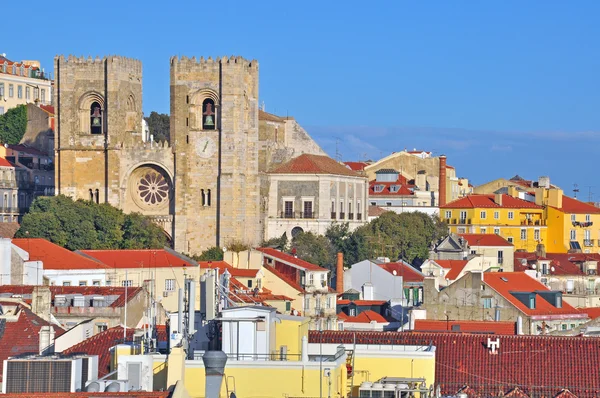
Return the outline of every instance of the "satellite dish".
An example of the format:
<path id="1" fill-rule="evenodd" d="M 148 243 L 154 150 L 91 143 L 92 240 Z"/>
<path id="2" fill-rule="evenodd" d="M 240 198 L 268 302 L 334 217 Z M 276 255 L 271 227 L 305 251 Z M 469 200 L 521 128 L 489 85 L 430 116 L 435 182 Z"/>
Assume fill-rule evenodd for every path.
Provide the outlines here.
<path id="1" fill-rule="evenodd" d="M 551 268 L 551 272 L 554 272 L 555 271 L 555 267 L 552 266 Z"/>
<path id="2" fill-rule="evenodd" d="M 537 269 L 537 265 L 536 264 L 532 264 L 532 269 Z"/>
<path id="3" fill-rule="evenodd" d="M 397 276 L 397 271 L 396 270 L 392 270 L 394 271 L 392 272 L 394 276 Z"/>
<path id="4" fill-rule="evenodd" d="M 527 260 L 525 259 L 521 259 L 521 265 L 524 266 L 527 264 Z"/>
<path id="5" fill-rule="evenodd" d="M 223 247 L 223 252 L 227 252 L 227 248 L 225 247 Z"/>

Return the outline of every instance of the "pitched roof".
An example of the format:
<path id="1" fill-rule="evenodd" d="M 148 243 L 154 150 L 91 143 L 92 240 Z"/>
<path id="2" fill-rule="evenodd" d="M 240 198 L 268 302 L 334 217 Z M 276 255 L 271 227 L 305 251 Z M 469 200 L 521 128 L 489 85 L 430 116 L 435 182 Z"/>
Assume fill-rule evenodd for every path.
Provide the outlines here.
<path id="1" fill-rule="evenodd" d="M 98 355 L 98 376 L 102 377 L 109 373 L 110 360 L 111 356 L 110 352 L 110 348 L 118 344 L 123 344 L 124 332 L 122 326 L 116 326 L 95 335 L 73 346 L 62 352 L 62 354 L 72 355 L 77 354 Z M 126 331 L 128 341 L 132 340 L 134 333 L 134 329 L 128 327 Z"/>
<path id="2" fill-rule="evenodd" d="M 449 270 L 455 267 L 461 267 L 461 270 L 465 266 L 468 261 L 469 260 L 433 260 L 433 259 L 429 261 L 436 263 L 443 268 Z"/>
<path id="3" fill-rule="evenodd" d="M 291 280 L 287 277 L 275 269 L 275 268 L 265 264 L 263 268 L 270 272 L 277 277 L 293 288 L 299 292 L 304 292 L 305 290 L 297 283 L 296 282 Z"/>
<path id="4" fill-rule="evenodd" d="M 491 194 L 472 194 L 458 199 L 446 204 L 446 205 L 439 207 L 444 209 L 467 208 L 509 208 L 522 209 L 520 208 L 542 209 L 542 206 L 539 206 L 534 203 L 519 198 L 515 198 L 506 194 L 502 194 L 502 207 L 495 202 L 495 195 Z"/>
<path id="5" fill-rule="evenodd" d="M 270 258 L 283 262 L 300 269 L 312 271 L 326 271 L 328 270 L 317 265 L 313 264 L 291 255 L 272 248 L 257 248 L 256 250 L 262 252 L 265 257 Z"/>
<path id="6" fill-rule="evenodd" d="M 592 320 L 600 317 L 600 307 L 588 307 L 584 308 L 579 308 L 579 310 L 587 314 L 590 319 Z"/>
<path id="7" fill-rule="evenodd" d="M 469 246 L 505 246 L 510 247 L 514 245 L 512 244 L 502 237 L 496 234 L 459 234 L 468 242 Z"/>
<path id="8" fill-rule="evenodd" d="M 377 206 L 371 206 L 371 204 L 368 208 L 368 216 L 371 217 L 377 217 L 384 213 L 389 211 Z"/>
<path id="9" fill-rule="evenodd" d="M 230 265 L 224 261 L 200 261 L 199 264 L 200 268 L 208 268 L 212 269 L 217 268 L 223 273 L 225 269 L 229 272 L 232 277 L 251 278 L 255 278 L 260 270 L 258 269 L 246 269 L 236 268 Z"/>
<path id="10" fill-rule="evenodd" d="M 308 154 L 303 154 L 285 163 L 280 165 L 268 172 L 272 174 L 327 174 L 348 176 L 355 177 L 360 177 L 360 175 L 344 166 L 328 156 Z"/>
<path id="11" fill-rule="evenodd" d="M 14 151 L 22 152 L 37 156 L 49 156 L 49 155 L 43 152 L 42 152 L 35 148 L 22 144 L 10 144 L 9 143 L 8 148 Z"/>
<path id="12" fill-rule="evenodd" d="M 40 105 L 39 107 L 43 110 L 47 112 L 48 113 L 53 116 L 55 114 L 54 107 L 49 105 Z"/>
<path id="13" fill-rule="evenodd" d="M 0 167 L 15 167 L 12 163 L 5 158 L 1 157 L 0 158 Z"/>
<path id="14" fill-rule="evenodd" d="M 119 296 L 109 306 L 114 308 L 124 306 L 126 287 L 98 286 L 45 286 L 50 290 L 52 299 L 57 295 L 71 295 L 94 296 Z M 5 294 L 28 296 L 33 294 L 34 288 L 40 286 L 24 285 L 0 285 L 0 295 Z M 127 290 L 127 302 L 131 301 L 139 293 L 143 290 L 141 287 L 129 287 Z"/>
<path id="15" fill-rule="evenodd" d="M 12 243 L 30 254 L 30 260 L 39 260 L 43 261 L 43 269 L 48 270 L 88 269 L 105 269 L 106 265 L 98 261 L 65 249 L 47 240 L 39 238 L 21 238 L 17 239 L 12 239 Z"/>
<path id="16" fill-rule="evenodd" d="M 448 272 L 445 276 L 445 280 L 446 279 L 453 281 L 457 279 L 463 270 L 466 266 L 468 262 L 467 260 L 434 260 L 437 264 L 441 261 L 450 262 L 450 267 Z"/>
<path id="17" fill-rule="evenodd" d="M 395 270 L 397 276 L 402 276 L 403 280 L 403 283 L 410 282 L 416 282 L 416 283 L 424 281 L 424 275 L 419 271 L 413 267 L 402 262 L 392 262 L 388 263 L 384 263 L 376 264 L 381 268 L 385 270 L 389 273 L 393 275 Z"/>
<path id="18" fill-rule="evenodd" d="M 76 252 L 83 254 L 100 262 L 111 268 L 149 268 L 172 267 L 194 267 L 198 264 L 193 260 L 165 249 L 142 249 L 138 250 L 83 250 Z"/>
<path id="19" fill-rule="evenodd" d="M 399 174 L 398 180 L 394 182 L 383 182 L 374 180 L 369 182 L 369 196 L 403 196 L 414 195 L 414 192 L 409 189 L 415 186 L 408 184 L 405 177 Z M 382 189 L 375 190 L 375 187 L 379 187 Z M 392 191 L 392 187 L 394 187 L 395 191 Z"/>
<path id="20" fill-rule="evenodd" d="M 518 386 L 531 396 L 553 397 L 566 387 L 578 397 L 600 397 L 600 346 L 598 338 L 586 337 L 564 337 L 521 335 L 509 336 L 495 336 L 475 334 L 441 333 L 372 332 L 338 331 L 309 331 L 309 343 L 321 342 L 331 344 L 353 344 L 355 336 L 357 344 L 412 345 L 427 347 L 435 346 L 435 378 L 443 396 L 453 395 L 464 386 L 469 386 L 482 396 L 497 396 L 500 389 L 507 391 Z M 501 340 L 497 355 L 492 355 L 487 346 L 488 337 Z"/>
<path id="21" fill-rule="evenodd" d="M 371 310 L 366 310 L 355 316 L 351 316 L 344 320 L 347 323 L 369 323 L 373 322 L 378 323 L 389 323 L 389 321 L 379 314 Z"/>
<path id="22" fill-rule="evenodd" d="M 48 398 L 98 398 L 129 397 L 152 398 L 167 398 L 171 396 L 172 392 L 168 390 L 166 391 L 152 391 L 148 392 L 142 391 L 116 392 L 62 392 L 50 393 L 46 392 L 42 393 L 14 393 L 2 394 L 3 398 L 7 397 L 22 398 L 41 398 L 39 397 Z"/>
<path id="23" fill-rule="evenodd" d="M 541 297 L 537 296 L 534 310 L 529 308 L 515 297 L 511 292 L 523 292 L 550 291 L 547 287 L 537 280 L 522 272 L 490 272 L 482 274 L 484 283 L 503 297 L 518 309 L 527 315 L 531 316 L 540 315 L 570 315 L 577 318 L 586 318 L 585 314 L 580 312 L 564 301 L 562 303 L 562 308 L 557 308 Z"/>
<path id="24" fill-rule="evenodd" d="M 17 305 L 17 317 L 16 321 L 0 319 L 0 380 L 2 380 L 2 374 L 3 362 L 6 358 L 27 354 L 39 354 L 39 332 L 42 326 L 53 326 L 56 338 L 66 332 L 58 326 L 47 322 L 35 314 L 29 309 L 22 305 Z"/>
<path id="25" fill-rule="evenodd" d="M 423 332 L 450 332 L 473 333 L 486 333 L 506 335 L 516 335 L 516 322 L 510 322 L 478 321 L 455 321 L 416 319 L 413 330 Z"/>
<path id="26" fill-rule="evenodd" d="M 259 109 L 259 120 L 272 121 L 284 123 L 286 119 L 264 111 Z"/>
<path id="27" fill-rule="evenodd" d="M 363 171 L 364 169 L 368 164 L 369 163 L 363 162 L 359 162 L 347 161 L 349 162 L 344 162 L 344 164 L 354 171 Z"/>
<path id="28" fill-rule="evenodd" d="M 385 304 L 388 302 L 385 300 L 355 300 L 339 299 L 341 300 L 337 300 L 337 305 L 348 305 L 351 303 L 353 303 L 358 306 L 380 306 Z"/>
<path id="29" fill-rule="evenodd" d="M 564 213 L 573 214 L 600 214 L 600 208 L 595 206 L 578 200 L 564 195 L 562 197 L 562 207 L 560 208 Z"/>
<path id="30" fill-rule="evenodd" d="M 13 238 L 15 234 L 21 226 L 18 223 L 14 222 L 0 222 L 0 238 Z"/>

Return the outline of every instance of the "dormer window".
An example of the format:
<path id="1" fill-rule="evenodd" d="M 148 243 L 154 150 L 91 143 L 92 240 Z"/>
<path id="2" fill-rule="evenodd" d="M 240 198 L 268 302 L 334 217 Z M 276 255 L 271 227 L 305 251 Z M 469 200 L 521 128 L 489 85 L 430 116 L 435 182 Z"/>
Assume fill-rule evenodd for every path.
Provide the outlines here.
<path id="1" fill-rule="evenodd" d="M 105 307 L 105 298 L 102 296 L 94 296 L 92 299 L 92 306 L 95 307 Z"/>
<path id="2" fill-rule="evenodd" d="M 390 186 L 390 192 L 395 193 L 397 193 L 399 191 L 400 187 L 399 185 L 394 185 Z"/>
<path id="3" fill-rule="evenodd" d="M 374 188 L 374 192 L 377 192 L 378 193 L 383 191 L 384 187 L 383 185 L 375 185 Z"/>

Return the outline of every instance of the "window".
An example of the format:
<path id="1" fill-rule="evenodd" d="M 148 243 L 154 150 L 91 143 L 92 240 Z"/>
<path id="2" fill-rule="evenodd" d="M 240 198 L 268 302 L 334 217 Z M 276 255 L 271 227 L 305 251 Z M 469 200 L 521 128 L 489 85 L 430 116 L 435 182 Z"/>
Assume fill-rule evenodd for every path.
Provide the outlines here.
<path id="1" fill-rule="evenodd" d="M 342 199 L 340 202 L 340 213 L 339 217 L 340 219 L 344 219 L 344 203 Z"/>
<path id="2" fill-rule="evenodd" d="M 484 298 L 483 301 L 483 307 L 484 309 L 488 309 L 492 308 L 492 299 L 490 298 Z"/>
<path id="3" fill-rule="evenodd" d="M 323 273 L 320 275 L 321 287 L 325 287 L 327 286 L 326 279 L 326 274 Z"/>
<path id="4" fill-rule="evenodd" d="M 563 330 L 567 330 L 567 324 L 561 324 L 561 329 Z"/>
<path id="5" fill-rule="evenodd" d="M 304 310 L 306 314 L 310 308 L 310 299 L 309 297 L 305 297 L 304 304 Z"/>
<path id="6" fill-rule="evenodd" d="M 93 280 L 92 282 L 92 286 L 99 286 L 101 285 L 101 281 L 99 280 Z"/>
<path id="7" fill-rule="evenodd" d="M 591 231 L 589 230 L 584 230 L 584 239 L 585 241 L 589 241 L 591 238 Z"/>
<path id="8" fill-rule="evenodd" d="M 334 213 L 335 213 L 336 209 L 335 211 L 335 201 L 332 200 L 331 205 L 331 212 Z"/>
<path id="9" fill-rule="evenodd" d="M 486 217 L 486 211 L 481 211 L 480 213 L 480 217 L 481 219 L 485 219 Z"/>
<path id="10" fill-rule="evenodd" d="M 449 219 L 450 217 L 451 219 L 452 213 L 451 211 L 445 211 L 445 218 Z"/>
<path id="11" fill-rule="evenodd" d="M 9 96 L 11 99 L 14 95 L 14 86 L 13 84 L 9 84 Z"/>
<path id="12" fill-rule="evenodd" d="M 522 240 L 526 240 L 527 238 L 527 230 L 524 228 L 523 227 L 520 231 L 520 239 Z"/>
<path id="13" fill-rule="evenodd" d="M 485 234 L 487 233 L 487 229 L 485 228 L 480 228 L 481 234 Z"/>
<path id="14" fill-rule="evenodd" d="M 285 201 L 284 204 L 284 217 L 287 218 L 293 218 L 293 201 Z"/>
<path id="15" fill-rule="evenodd" d="M 0 83 L 0 98 L 3 98 L 4 96 L 4 90 L 5 86 L 4 83 Z"/>
<path id="16" fill-rule="evenodd" d="M 309 273 L 309 286 L 313 286 L 314 284 L 314 273 L 310 272 L 312 273 Z"/>
<path id="17" fill-rule="evenodd" d="M 71 286 L 71 282 L 69 281 L 64 281 L 62 284 L 62 286 Z"/>
<path id="18" fill-rule="evenodd" d="M 576 216 L 575 214 L 571 214 L 571 221 L 574 222 L 576 221 Z"/>
<path id="19" fill-rule="evenodd" d="M 509 211 L 508 214 L 508 219 L 512 220 L 513 218 L 514 220 L 514 213 L 513 211 Z"/>
<path id="20" fill-rule="evenodd" d="M 316 299 L 316 305 L 315 307 L 318 312 L 321 308 L 321 299 L 322 298 L 318 297 Z"/>
<path id="21" fill-rule="evenodd" d="M 329 309 L 333 308 L 333 299 L 330 295 L 327 299 L 327 308 Z"/>
<path id="22" fill-rule="evenodd" d="M 313 202 L 311 201 L 304 201 L 303 204 L 303 217 L 306 218 L 313 218 Z"/>
<path id="23" fill-rule="evenodd" d="M 529 298 L 529 308 L 531 309 L 535 309 L 535 296 L 533 293 Z"/>
<path id="24" fill-rule="evenodd" d="M 96 325 L 97 329 L 97 333 L 100 333 L 106 331 L 107 329 L 108 328 L 106 323 L 97 323 Z"/>
<path id="25" fill-rule="evenodd" d="M 18 85 L 17 88 L 17 96 L 19 99 L 23 98 L 23 87 L 20 85 Z"/>
<path id="26" fill-rule="evenodd" d="M 45 89 L 41 89 L 41 97 L 40 99 L 43 104 L 45 102 L 46 94 L 45 95 L 46 91 Z"/>
<path id="27" fill-rule="evenodd" d="M 25 94 L 26 100 L 30 100 L 30 93 L 31 95 L 30 91 L 31 91 L 29 86 L 27 86 L 25 92 Z"/>
<path id="28" fill-rule="evenodd" d="M 459 234 L 463 234 L 466 233 L 466 228 L 464 227 L 458 227 L 457 229 L 457 233 Z"/>
<path id="29" fill-rule="evenodd" d="M 370 202 L 371 207 L 372 206 L 376 206 L 378 204 L 375 202 Z"/>
<path id="30" fill-rule="evenodd" d="M 250 278 L 247 282 L 247 286 L 248 288 L 252 288 L 253 282 Z"/>
<path id="31" fill-rule="evenodd" d="M 386 202 L 386 206 L 391 207 L 392 206 L 392 202 Z"/>
<path id="32" fill-rule="evenodd" d="M 496 211 L 494 213 L 494 219 L 499 219 L 499 213 L 500 212 Z"/>
<path id="33" fill-rule="evenodd" d="M 591 218 L 590 214 L 586 214 L 585 217 L 585 221 L 587 222 L 591 222 Z"/>
<path id="34" fill-rule="evenodd" d="M 79 286 L 87 286 L 87 281 L 79 281 Z"/>
<path id="35" fill-rule="evenodd" d="M 215 130 L 215 118 L 216 116 L 214 111 L 215 107 L 215 104 L 213 100 L 208 98 L 203 101 L 202 110 L 203 110 L 202 117 L 202 126 L 203 130 Z"/>
<path id="36" fill-rule="evenodd" d="M 285 307 L 287 312 L 291 311 L 291 302 L 287 301 L 289 302 L 286 302 L 286 307 Z"/>
<path id="37" fill-rule="evenodd" d="M 500 229 L 498 228 L 494 228 L 494 234 L 499 235 L 500 235 Z"/>
<path id="38" fill-rule="evenodd" d="M 102 110 L 100 104 L 94 101 L 90 107 L 90 134 L 102 134 L 102 123 L 103 125 L 102 116 Z"/>
<path id="39" fill-rule="evenodd" d="M 352 316 L 356 316 L 356 309 L 354 308 L 350 308 L 349 311 L 349 315 Z"/>
<path id="40" fill-rule="evenodd" d="M 540 231 L 539 229 L 535 229 L 534 232 L 534 240 L 539 241 L 540 239 Z"/>
<path id="41" fill-rule="evenodd" d="M 122 287 L 131 287 L 133 285 L 132 280 L 123 280 L 122 283 Z"/>
<path id="42" fill-rule="evenodd" d="M 513 237 L 508 237 L 507 240 L 509 243 L 513 243 L 514 240 Z"/>
<path id="43" fill-rule="evenodd" d="M 384 187 L 383 185 L 375 185 L 374 188 L 374 192 L 378 193 L 383 191 Z"/>
<path id="44" fill-rule="evenodd" d="M 576 240 L 576 230 L 570 230 L 570 240 Z"/>
<path id="45" fill-rule="evenodd" d="M 361 202 L 359 201 L 357 201 L 357 214 L 361 214 L 362 212 L 361 206 Z"/>
<path id="46" fill-rule="evenodd" d="M 17 69 L 15 65 L 13 65 L 12 70 L 12 74 L 15 75 L 17 74 Z"/>
<path id="47" fill-rule="evenodd" d="M 39 98 L 39 88 L 35 87 L 34 90 L 34 100 L 40 99 Z"/>
<path id="48" fill-rule="evenodd" d="M 175 291 L 176 282 L 175 279 L 166 279 L 165 282 L 165 291 Z"/>

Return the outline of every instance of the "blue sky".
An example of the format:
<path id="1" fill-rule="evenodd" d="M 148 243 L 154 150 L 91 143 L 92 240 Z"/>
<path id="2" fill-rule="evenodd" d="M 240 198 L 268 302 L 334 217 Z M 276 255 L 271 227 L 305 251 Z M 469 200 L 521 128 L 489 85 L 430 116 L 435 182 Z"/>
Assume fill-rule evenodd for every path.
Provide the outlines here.
<path id="1" fill-rule="evenodd" d="M 120 54 L 142 60 L 144 71 L 144 111 L 169 112 L 169 57 L 173 55 L 239 55 L 260 61 L 260 97 L 269 112 L 293 115 L 333 157 L 336 151 L 336 139 L 343 159 L 376 158 L 404 148 L 420 148 L 446 154 L 459 173 L 478 183 L 500 177 L 509 177 L 518 173 L 531 179 L 545 174 L 569 193 L 576 182 L 587 200 L 590 185 L 594 200 L 600 201 L 600 187 L 595 156 L 600 140 L 600 24 L 596 21 L 600 11 L 599 1 L 434 1 L 424 2 L 390 1 L 298 2 L 262 1 L 197 2 L 113 1 L 100 2 L 60 1 L 48 6 L 30 7 L 22 18 L 3 18 L 3 31 L 20 33 L 4 36 L 0 48 L 11 59 L 40 59 L 48 71 L 55 54 L 97 55 Z M 25 13 L 20 2 L 3 2 L 2 14 L 14 16 Z"/>

